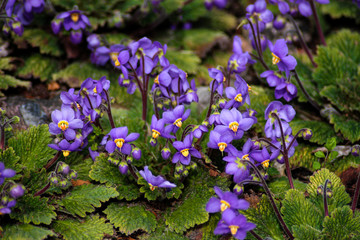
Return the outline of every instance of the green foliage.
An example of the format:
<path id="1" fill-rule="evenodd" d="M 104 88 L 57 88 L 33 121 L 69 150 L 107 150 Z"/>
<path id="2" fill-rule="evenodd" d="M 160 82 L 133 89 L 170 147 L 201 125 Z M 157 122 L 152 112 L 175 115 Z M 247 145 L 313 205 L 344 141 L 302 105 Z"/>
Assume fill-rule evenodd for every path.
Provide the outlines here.
<path id="1" fill-rule="evenodd" d="M 0 60 L 0 70 L 14 70 L 16 67 L 16 65 L 12 63 L 14 60 L 14 58 L 10 57 L 1 57 Z"/>
<path id="2" fill-rule="evenodd" d="M 180 240 L 186 240 L 190 239 L 188 238 L 182 234 L 178 234 L 174 232 L 168 231 L 170 230 L 165 227 L 165 223 L 161 220 L 163 220 L 162 218 L 159 222 L 158 220 L 158 225 L 154 231 L 149 234 L 147 234 L 147 233 L 140 236 L 139 239 L 144 240 L 154 240 L 152 239 L 161 240 L 175 240 L 173 239 Z"/>
<path id="3" fill-rule="evenodd" d="M 327 4 L 321 4 L 320 7 L 321 11 L 325 14 L 329 14 L 332 18 L 337 19 L 344 17 L 351 18 L 355 19 L 358 24 L 359 22 L 358 16 L 360 15 L 360 11 L 358 7 L 356 7 L 356 3 L 351 1 L 341 0 L 334 0 Z"/>
<path id="4" fill-rule="evenodd" d="M 293 234 L 296 240 L 319 240 L 323 239 L 323 236 L 321 231 L 311 226 L 307 225 L 304 225 L 300 224 L 302 225 L 293 226 L 292 228 Z"/>
<path id="5" fill-rule="evenodd" d="M 344 206 L 348 204 L 351 200 L 349 196 L 345 190 L 345 186 L 341 184 L 341 179 L 327 169 L 323 168 L 310 177 L 310 182 L 307 187 L 307 191 L 309 195 L 310 201 L 314 203 L 319 209 L 324 209 L 323 204 L 323 197 L 317 193 L 317 190 L 320 185 L 324 185 L 327 179 L 331 181 L 331 188 L 333 196 L 328 199 L 329 213 L 330 213 L 336 208 Z"/>
<path id="6" fill-rule="evenodd" d="M 276 216 L 274 211 L 267 196 L 263 196 L 259 203 L 254 207 L 250 208 L 245 211 L 241 211 L 242 214 L 246 216 L 247 220 L 248 221 L 256 224 L 257 226 L 255 231 L 263 238 L 269 236 L 275 240 L 283 240 L 283 233 L 279 223 L 278 225 Z M 278 202 L 275 203 L 278 205 Z"/>
<path id="7" fill-rule="evenodd" d="M 18 157 L 12 147 L 10 147 L 1 152 L 0 153 L 0 162 L 3 162 L 6 168 L 10 168 L 14 170 L 18 173 L 21 171 L 21 167 L 20 164 L 18 164 L 20 157 Z"/>
<path id="8" fill-rule="evenodd" d="M 340 131 L 341 134 L 347 139 L 353 143 L 359 140 L 360 140 L 360 122 L 356 120 L 350 119 L 345 116 L 332 114 L 330 118 L 330 123 L 334 124 L 335 131 Z"/>
<path id="9" fill-rule="evenodd" d="M 45 224 L 49 225 L 56 216 L 55 210 L 54 206 L 47 204 L 48 198 L 40 198 L 40 196 L 34 197 L 30 195 L 25 195 L 17 200 L 16 208 L 10 215 L 10 217 L 19 221 L 23 223 L 29 223 L 31 222 L 37 225 L 40 224 Z"/>
<path id="10" fill-rule="evenodd" d="M 128 201 L 137 199 L 140 195 L 138 187 L 135 183 L 128 180 L 128 176 L 123 175 L 119 172 L 118 168 L 114 165 L 109 163 L 105 154 L 101 154 L 96 160 L 96 162 L 92 165 L 91 170 L 89 174 L 90 178 L 101 183 L 106 183 L 106 185 L 116 187 L 117 192 L 119 193 L 118 198 L 119 200 L 124 199 Z"/>
<path id="11" fill-rule="evenodd" d="M 129 235 L 134 232 L 141 229 L 147 232 L 150 232 L 155 230 L 157 224 L 155 215 L 151 212 L 145 209 L 145 207 L 141 205 L 128 205 L 130 206 L 115 204 L 117 203 L 111 203 L 104 211 L 111 223 L 123 233 Z"/>
<path id="12" fill-rule="evenodd" d="M 220 219 L 221 219 L 220 214 L 211 214 L 209 220 L 207 223 L 206 222 L 202 228 L 202 240 L 215 240 L 219 239 L 220 236 L 216 235 L 214 235 L 214 231 Z"/>
<path id="13" fill-rule="evenodd" d="M 103 186 L 97 186 L 91 184 L 87 185 L 83 185 L 75 187 L 71 192 L 71 193 L 62 199 L 57 201 L 58 205 L 65 207 L 67 211 L 74 215 L 76 214 L 82 217 L 85 217 L 87 212 L 93 212 L 95 209 L 95 207 L 101 207 L 101 202 L 105 202 L 112 198 L 119 196 L 114 188 L 107 187 Z"/>
<path id="14" fill-rule="evenodd" d="M 43 56 L 39 54 L 34 54 L 25 60 L 24 66 L 20 67 L 18 70 L 17 75 L 23 78 L 38 78 L 42 81 L 47 81 L 52 79 L 52 75 L 53 73 L 58 71 L 58 66 L 59 64 L 55 59 Z"/>
<path id="15" fill-rule="evenodd" d="M 67 67 L 52 75 L 53 80 L 56 81 L 60 80 L 65 83 L 66 83 L 71 87 L 75 87 L 73 88 L 79 87 L 84 80 L 90 77 L 94 79 L 98 79 L 102 77 L 103 76 L 107 76 L 109 75 L 107 71 L 102 68 L 94 66 L 93 64 L 86 62 L 75 62 L 73 63 L 68 65 Z"/>
<path id="16" fill-rule="evenodd" d="M 284 198 L 286 193 L 290 188 L 290 186 L 289 181 L 287 177 L 283 176 L 284 177 L 277 178 L 273 181 L 271 181 L 268 185 L 271 191 L 271 192 L 275 194 L 277 198 L 281 198 L 282 199 Z M 306 184 L 297 180 L 295 180 L 293 181 L 294 185 L 295 189 L 296 189 L 302 192 L 302 193 L 305 192 L 306 188 Z"/>
<path id="17" fill-rule="evenodd" d="M 184 22 L 191 21 L 195 21 L 199 19 L 199 18 L 206 17 L 208 14 L 208 12 L 206 8 L 204 8 L 204 2 L 201 0 L 195 0 L 190 3 L 184 6 L 183 8 L 183 12 L 182 19 Z"/>
<path id="18" fill-rule="evenodd" d="M 48 175 L 45 168 L 43 168 L 39 171 L 35 170 L 25 171 L 23 175 L 23 179 L 22 182 L 23 184 L 26 188 L 28 192 L 33 194 L 44 187 L 48 180 Z"/>
<path id="19" fill-rule="evenodd" d="M 65 240 L 86 240 L 103 239 L 104 234 L 108 234 L 113 235 L 113 228 L 110 223 L 105 223 L 105 219 L 100 217 L 96 215 L 86 217 L 84 220 L 75 220 L 69 219 L 63 220 L 59 220 L 54 223 L 54 231 L 62 235 Z"/>
<path id="20" fill-rule="evenodd" d="M 13 148 L 16 153 L 21 159 L 21 164 L 29 170 L 35 170 L 39 169 L 45 165 L 54 155 L 56 151 L 48 147 L 48 144 L 52 143 L 52 139 L 48 129 L 48 125 L 43 124 L 45 125 L 33 126 L 25 131 L 17 133 L 15 136 L 8 140 L 8 145 Z"/>
<path id="21" fill-rule="evenodd" d="M 316 148 L 316 147 L 303 144 L 298 144 L 300 145 L 296 147 L 296 150 L 293 156 L 289 159 L 290 163 L 293 168 L 298 167 L 304 167 L 309 169 L 313 169 L 313 164 L 317 161 L 317 157 L 313 154 L 313 152 Z"/>
<path id="22" fill-rule="evenodd" d="M 166 57 L 171 63 L 176 65 L 179 68 L 183 70 L 189 74 L 194 74 L 196 73 L 198 69 L 198 65 L 199 65 L 201 61 L 200 58 L 191 51 L 176 51 L 169 49 L 166 53 Z"/>
<path id="23" fill-rule="evenodd" d="M 353 213 L 349 206 L 345 206 L 336 209 L 332 212 L 330 217 L 326 217 L 324 221 L 324 231 L 326 235 L 326 239 L 355 239 L 360 239 L 360 217 L 353 217 Z"/>
<path id="24" fill-rule="evenodd" d="M 15 78 L 15 77 L 9 75 L 3 74 L 1 71 L 0 74 L 0 90 L 6 90 L 10 87 L 22 87 L 29 88 L 31 85 L 31 83 L 27 81 L 23 81 Z"/>
<path id="25" fill-rule="evenodd" d="M 53 236 L 55 235 L 51 230 L 45 229 L 41 227 L 34 226 L 30 224 L 14 224 L 12 225 L 6 225 L 4 229 L 3 238 L 1 239 L 6 240 L 17 240 L 21 239 L 32 240 L 41 240 L 46 238 L 49 236 Z"/>
<path id="26" fill-rule="evenodd" d="M 210 23 L 210 28 L 213 29 L 224 31 L 231 30 L 235 28 L 237 24 L 237 20 L 235 16 L 226 12 L 227 11 L 222 11 L 215 9 L 214 9 L 211 11 L 211 15 L 206 15 L 210 18 L 208 20 Z"/>
<path id="27" fill-rule="evenodd" d="M 41 55 L 42 54 L 47 54 L 52 55 L 58 57 L 62 55 L 63 51 L 58 42 L 58 37 L 43 30 L 38 28 L 39 29 L 33 29 L 25 28 L 24 31 L 23 35 L 20 37 L 14 34 L 13 33 L 15 43 L 17 44 L 19 48 L 22 48 L 26 42 L 27 43 L 29 44 L 33 47 L 39 47 Z"/>

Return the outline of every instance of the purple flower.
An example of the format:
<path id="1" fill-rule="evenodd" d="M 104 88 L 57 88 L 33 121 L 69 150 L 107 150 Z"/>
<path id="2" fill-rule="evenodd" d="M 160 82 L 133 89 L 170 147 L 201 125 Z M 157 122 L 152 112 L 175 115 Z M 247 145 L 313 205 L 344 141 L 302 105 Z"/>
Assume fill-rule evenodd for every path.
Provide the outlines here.
<path id="1" fill-rule="evenodd" d="M 74 129 L 78 129 L 83 127 L 83 122 L 79 119 L 75 119 L 75 115 L 74 110 L 68 107 L 62 107 L 61 110 L 62 111 L 56 110 L 51 113 L 52 121 L 54 121 L 49 124 L 49 132 L 54 135 L 61 134 L 59 133 L 64 133 L 64 135 L 67 140 L 71 140 L 75 139 L 76 133 Z"/>
<path id="2" fill-rule="evenodd" d="M 215 236 L 216 235 L 222 235 L 231 233 L 234 238 L 239 239 L 245 239 L 246 237 L 247 232 L 255 228 L 257 226 L 253 223 L 247 222 L 246 217 L 240 214 L 238 216 L 232 209 L 228 209 L 223 212 L 222 217 L 214 231 Z"/>
<path id="3" fill-rule="evenodd" d="M 152 137 L 153 139 L 157 139 L 160 136 L 166 138 L 175 138 L 175 137 L 165 132 L 165 130 L 164 123 L 165 125 L 164 119 L 160 119 L 158 120 L 154 114 L 152 117 L 151 126 L 150 126 L 152 133 Z"/>
<path id="4" fill-rule="evenodd" d="M 255 165 L 257 166 L 261 165 L 265 168 L 268 168 L 271 161 L 272 161 L 277 158 L 280 152 L 279 150 L 274 151 L 271 155 L 270 157 L 270 155 L 265 147 L 261 150 L 255 150 L 250 153 L 250 157 L 259 163 Z"/>
<path id="5" fill-rule="evenodd" d="M 218 111 L 214 112 L 214 113 L 210 115 L 209 120 L 209 124 L 211 125 L 215 124 L 213 125 L 219 125 L 221 124 L 220 117 L 220 113 Z"/>
<path id="6" fill-rule="evenodd" d="M 280 127 L 278 122 L 272 114 L 274 113 L 278 115 L 281 121 L 282 126 L 284 133 L 289 127 L 288 121 L 289 123 L 294 117 L 296 113 L 294 109 L 291 105 L 283 105 L 281 102 L 277 101 L 272 101 L 268 106 L 265 111 L 265 120 L 267 120 L 266 124 L 265 125 L 265 133 L 268 138 L 272 138 L 272 139 L 281 137 Z"/>
<path id="7" fill-rule="evenodd" d="M 24 3 L 24 5 L 25 11 L 31 13 L 29 12 L 41 13 L 43 10 L 45 5 L 44 0 L 25 0 Z"/>
<path id="8" fill-rule="evenodd" d="M 219 211 L 223 212 L 227 209 L 238 210 L 246 210 L 248 209 L 250 205 L 247 201 L 242 199 L 238 199 L 237 195 L 231 192 L 223 192 L 219 187 L 215 186 L 214 189 L 218 197 L 211 197 L 208 202 L 206 206 L 206 211 L 210 213 L 221 212 Z"/>
<path id="9" fill-rule="evenodd" d="M 17 1 L 15 0 L 8 0 L 5 7 L 6 14 L 10 17 L 12 16 L 12 14 L 15 2 Z"/>
<path id="10" fill-rule="evenodd" d="M 90 156 L 94 162 L 96 160 L 96 156 L 97 157 L 100 155 L 99 152 L 95 151 L 92 151 L 92 149 L 90 147 L 88 148 Z"/>
<path id="11" fill-rule="evenodd" d="M 272 0 L 268 1 L 272 4 L 274 4 L 278 5 L 279 10 L 282 14 L 286 14 L 290 11 L 290 7 L 288 3 L 286 1 L 280 0 Z"/>
<path id="12" fill-rule="evenodd" d="M 62 25 L 63 21 L 62 23 L 62 20 L 58 19 L 54 19 L 53 21 L 52 19 L 51 26 L 54 34 L 58 34 L 60 32 Z"/>
<path id="13" fill-rule="evenodd" d="M 225 108 L 227 109 L 233 107 L 233 108 L 237 108 L 243 105 L 244 105 L 245 101 L 249 106 L 250 104 L 250 97 L 248 93 L 249 87 L 247 83 L 240 76 L 236 75 L 237 88 L 236 89 L 232 87 L 227 87 L 225 91 L 226 93 L 227 98 L 231 99 L 226 103 Z"/>
<path id="14" fill-rule="evenodd" d="M 208 132 L 208 129 L 206 125 L 205 124 L 204 122 L 203 124 L 196 126 L 192 129 L 193 136 L 196 138 L 200 138 L 203 134 L 203 133 Z"/>
<path id="15" fill-rule="evenodd" d="M 16 172 L 15 170 L 11 169 L 5 169 L 5 166 L 3 162 L 0 162 L 0 185 L 4 183 L 5 178 L 10 178 L 15 176 Z"/>
<path id="16" fill-rule="evenodd" d="M 141 149 L 140 149 L 136 147 L 134 148 L 133 149 L 131 153 L 132 156 L 135 160 L 139 160 L 141 157 Z"/>
<path id="17" fill-rule="evenodd" d="M 267 81 L 270 87 L 275 87 L 279 85 L 284 82 L 285 82 L 285 79 L 279 74 L 271 70 L 269 70 L 262 73 L 261 73 L 260 77 L 265 78 L 266 78 Z"/>
<path id="18" fill-rule="evenodd" d="M 171 150 L 167 147 L 163 148 L 161 151 L 161 155 L 164 160 L 166 160 L 170 157 L 171 153 Z"/>
<path id="19" fill-rule="evenodd" d="M 234 175 L 233 180 L 235 183 L 239 183 L 247 179 L 251 178 L 250 174 L 250 170 L 247 166 L 247 164 L 242 162 L 242 160 L 249 160 L 249 154 L 239 154 L 243 156 L 240 157 L 236 156 L 228 156 L 223 158 L 224 162 L 228 162 L 225 169 L 225 172 L 230 175 Z"/>
<path id="20" fill-rule="evenodd" d="M 10 191 L 10 193 L 9 191 L 11 197 L 15 199 L 16 199 L 24 195 L 25 191 L 25 187 L 23 185 L 19 184 L 13 184 L 15 185 L 11 186 Z"/>
<path id="21" fill-rule="evenodd" d="M 201 158 L 201 155 L 199 151 L 195 149 L 192 145 L 193 138 L 192 134 L 190 134 L 185 137 L 183 142 L 179 141 L 175 141 L 173 144 L 173 146 L 178 152 L 175 153 L 172 160 L 172 163 L 176 163 L 180 161 L 183 165 L 188 165 L 190 164 L 191 156 L 193 156 L 197 158 Z"/>
<path id="22" fill-rule="evenodd" d="M 100 46 L 100 39 L 98 35 L 96 34 L 92 34 L 87 37 L 88 47 L 91 51 L 92 50 Z"/>
<path id="23" fill-rule="evenodd" d="M 284 82 L 276 86 L 275 91 L 275 97 L 276 99 L 280 99 L 282 97 L 288 102 L 293 99 L 297 96 L 297 89 L 295 85 L 291 83 L 287 82 Z"/>
<path id="24" fill-rule="evenodd" d="M 140 174 L 148 183 L 151 191 L 154 191 L 157 187 L 162 188 L 172 188 L 176 187 L 176 185 L 166 180 L 161 176 L 154 176 L 148 168 L 148 166 L 144 166 L 144 171 L 142 170 L 139 171 Z"/>
<path id="25" fill-rule="evenodd" d="M 218 7 L 216 8 L 222 9 L 226 7 L 227 1 L 228 0 L 205 0 L 205 2 L 204 3 L 207 10 L 211 10 L 213 6 Z"/>
<path id="26" fill-rule="evenodd" d="M 185 112 L 185 108 L 184 105 L 180 105 L 176 107 L 171 111 L 167 111 L 163 113 L 163 117 L 165 124 L 171 124 L 165 127 L 165 132 L 167 133 L 174 132 L 174 133 L 181 127 L 183 122 L 189 117 L 190 113 L 190 109 L 187 109 Z"/>
<path id="27" fill-rule="evenodd" d="M 71 11 L 60 13 L 57 17 L 57 19 L 63 19 L 63 24 L 66 31 L 73 30 L 77 31 L 75 30 L 85 29 L 87 25 L 88 26 L 92 26 L 91 25 L 87 17 L 83 14 L 82 15 L 82 11 L 77 10 L 73 10 Z"/>
<path id="28" fill-rule="evenodd" d="M 279 39 L 275 42 L 274 46 L 269 40 L 268 42 L 269 48 L 272 53 L 273 58 L 272 59 L 272 63 L 277 65 L 280 71 L 284 71 L 288 75 L 290 70 L 294 70 L 297 64 L 296 60 L 293 56 L 289 55 L 288 54 L 288 48 L 285 39 Z"/>
<path id="29" fill-rule="evenodd" d="M 105 149 L 110 153 L 112 153 L 117 149 L 122 153 L 126 155 L 130 155 L 132 148 L 130 144 L 128 143 L 138 139 L 140 135 L 139 133 L 130 133 L 128 136 L 128 129 L 125 125 L 125 127 L 120 127 L 112 129 L 109 134 L 105 136 L 105 140 L 110 134 L 111 140 L 106 141 L 106 145 Z"/>
<path id="30" fill-rule="evenodd" d="M 280 16 L 278 16 L 274 19 L 273 24 L 274 28 L 278 30 L 282 30 L 285 26 L 286 22 L 286 19 Z"/>
<path id="31" fill-rule="evenodd" d="M 247 12 L 246 17 L 251 20 L 255 23 L 257 21 L 252 18 L 257 18 L 257 19 L 260 29 L 264 29 L 265 28 L 265 24 L 271 22 L 273 19 L 273 15 L 271 11 L 267 9 L 266 8 L 266 1 L 264 0 L 257 0 L 255 3 L 247 6 L 246 9 Z"/>
<path id="32" fill-rule="evenodd" d="M 10 214 L 11 212 L 11 208 L 13 208 L 16 204 L 16 200 L 11 200 L 10 202 L 8 197 L 4 197 L 1 199 L 0 206 L 0 215 L 3 214 Z"/>
<path id="33" fill-rule="evenodd" d="M 122 175 L 127 174 L 128 168 L 128 163 L 125 161 L 121 161 L 118 167 L 119 170 Z"/>
<path id="34" fill-rule="evenodd" d="M 233 138 L 232 134 L 220 132 L 218 130 L 218 125 L 214 130 L 210 132 L 209 143 L 208 141 L 207 145 L 209 148 L 218 149 L 223 153 L 224 151 L 227 152 L 234 152 L 234 154 L 237 150 L 236 149 L 231 143 L 233 139 Z"/>
<path id="35" fill-rule="evenodd" d="M 195 80 L 193 78 L 191 82 L 191 87 L 186 90 L 185 94 L 180 96 L 179 100 L 179 104 L 191 104 L 191 102 L 198 102 L 199 100 L 197 93 L 197 89 L 195 84 Z"/>
<path id="36" fill-rule="evenodd" d="M 71 152 L 80 150 L 79 147 L 80 147 L 82 142 L 80 139 L 76 139 L 73 143 L 69 143 L 66 139 L 64 139 L 58 144 L 50 144 L 48 145 L 49 147 L 54 149 L 58 151 L 62 151 L 64 157 L 67 157 L 70 153 Z"/>
<path id="37" fill-rule="evenodd" d="M 358 157 L 360 154 L 360 145 L 354 145 L 353 147 L 352 145 L 351 153 L 353 156 Z"/>

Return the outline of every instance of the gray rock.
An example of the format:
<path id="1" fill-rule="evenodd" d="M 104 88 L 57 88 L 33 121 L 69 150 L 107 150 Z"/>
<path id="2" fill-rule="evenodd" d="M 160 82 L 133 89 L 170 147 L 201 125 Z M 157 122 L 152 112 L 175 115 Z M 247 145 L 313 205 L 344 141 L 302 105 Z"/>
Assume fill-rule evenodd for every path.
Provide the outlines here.
<path id="1" fill-rule="evenodd" d="M 199 107 L 199 112 L 201 112 L 209 107 L 210 95 L 209 87 L 201 86 L 197 88 L 197 94 L 199 98 L 198 109 Z"/>
<path id="2" fill-rule="evenodd" d="M 28 126 L 32 125 L 37 126 L 37 125 L 46 123 L 47 119 L 47 116 L 45 112 L 43 111 L 38 103 L 34 101 L 29 101 L 24 104 L 20 106 L 20 112 L 25 123 Z"/>

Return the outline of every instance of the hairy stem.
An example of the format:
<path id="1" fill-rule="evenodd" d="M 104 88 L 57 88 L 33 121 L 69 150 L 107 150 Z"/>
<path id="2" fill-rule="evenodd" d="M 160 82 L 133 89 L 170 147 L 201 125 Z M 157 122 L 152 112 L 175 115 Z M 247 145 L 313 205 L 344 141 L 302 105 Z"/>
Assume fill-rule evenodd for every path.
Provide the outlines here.
<path id="1" fill-rule="evenodd" d="M 297 82 L 300 87 L 300 88 L 309 102 L 310 102 L 311 105 L 319 111 L 320 111 L 321 107 L 314 101 L 305 89 L 300 79 L 299 78 L 299 77 L 296 70 L 293 70 L 294 75 Z"/>
<path id="2" fill-rule="evenodd" d="M 328 208 L 327 197 L 327 185 L 330 180 L 327 179 L 325 182 L 323 191 L 323 195 L 324 209 L 324 213 L 325 217 L 328 216 L 329 216 Z"/>
<path id="3" fill-rule="evenodd" d="M 105 90 L 106 98 L 108 106 L 107 109 L 107 113 L 109 118 L 110 124 L 112 128 L 115 128 L 115 126 L 112 114 L 111 107 L 111 103 L 109 98 L 109 94 L 108 94 L 107 90 Z"/>
<path id="4" fill-rule="evenodd" d="M 258 140 L 266 143 L 272 147 L 276 149 L 280 150 L 281 154 L 283 154 L 284 156 L 284 154 L 283 150 L 272 143 L 267 139 L 263 138 L 261 138 Z"/>
<path id="5" fill-rule="evenodd" d="M 46 164 L 45 169 L 49 169 L 59 158 L 61 155 L 61 151 L 58 151 L 56 155 Z"/>
<path id="6" fill-rule="evenodd" d="M 359 172 L 358 177 L 356 184 L 355 192 L 353 197 L 353 201 L 351 207 L 352 210 L 355 215 L 355 211 L 357 204 L 359 196 L 360 186 L 360 174 Z"/>
<path id="7" fill-rule="evenodd" d="M 319 37 L 322 45 L 326 46 L 327 45 L 325 39 L 320 23 L 316 9 L 315 3 L 314 0 L 309 0 L 311 7 L 315 22 L 318 34 L 319 34 Z"/>
<path id="8" fill-rule="evenodd" d="M 0 150 L 4 150 L 5 144 L 5 125 L 1 125 L 3 126 L 0 126 L 0 139 L 1 137 L 0 142 Z"/>
<path id="9" fill-rule="evenodd" d="M 260 236 L 255 232 L 252 230 L 248 231 L 257 239 L 260 240 L 264 240 L 260 237 L 262 236 Z"/>
<path id="10" fill-rule="evenodd" d="M 51 185 L 50 182 L 46 184 L 46 186 L 34 194 L 34 197 L 38 196 L 42 194 L 49 189 L 50 185 Z"/>

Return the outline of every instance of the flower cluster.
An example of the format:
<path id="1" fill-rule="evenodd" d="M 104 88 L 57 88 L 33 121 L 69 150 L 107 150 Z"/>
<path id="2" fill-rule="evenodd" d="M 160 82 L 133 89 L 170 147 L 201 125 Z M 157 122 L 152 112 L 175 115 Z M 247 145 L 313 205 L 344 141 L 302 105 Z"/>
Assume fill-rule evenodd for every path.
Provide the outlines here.
<path id="1" fill-rule="evenodd" d="M 69 180 L 72 179 L 76 179 L 77 177 L 77 173 L 75 170 L 71 170 L 68 164 L 67 164 L 63 162 L 58 162 L 56 167 L 54 171 L 50 173 L 50 177 L 49 178 L 50 184 L 55 186 L 59 186 L 62 188 L 64 188 L 68 186 L 69 184 Z"/>
<path id="2" fill-rule="evenodd" d="M 147 165 L 146 167 L 145 165 L 144 170 L 139 171 L 140 174 L 148 183 L 150 190 L 153 191 L 157 188 L 172 188 L 176 187 L 176 185 L 166 180 L 161 176 L 154 176 L 150 170 L 149 170 Z"/>

